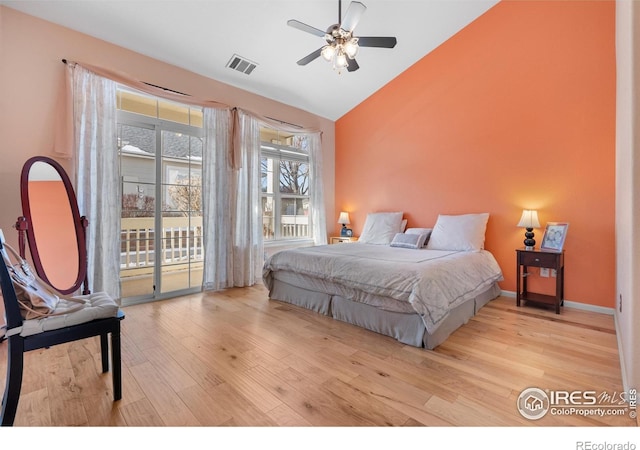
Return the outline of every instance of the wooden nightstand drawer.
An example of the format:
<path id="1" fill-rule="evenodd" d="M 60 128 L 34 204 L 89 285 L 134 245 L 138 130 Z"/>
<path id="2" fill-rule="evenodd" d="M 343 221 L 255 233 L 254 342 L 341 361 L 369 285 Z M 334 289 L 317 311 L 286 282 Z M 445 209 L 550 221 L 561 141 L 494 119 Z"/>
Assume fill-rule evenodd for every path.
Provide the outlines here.
<path id="1" fill-rule="evenodd" d="M 520 264 L 526 266 L 540 267 L 553 268 L 557 266 L 558 255 L 549 253 L 527 252 L 519 252 L 520 260 Z"/>
<path id="2" fill-rule="evenodd" d="M 329 243 L 331 244 L 348 243 L 355 242 L 359 239 L 356 237 L 344 237 L 340 236 L 342 237 L 330 237 L 330 239 Z"/>

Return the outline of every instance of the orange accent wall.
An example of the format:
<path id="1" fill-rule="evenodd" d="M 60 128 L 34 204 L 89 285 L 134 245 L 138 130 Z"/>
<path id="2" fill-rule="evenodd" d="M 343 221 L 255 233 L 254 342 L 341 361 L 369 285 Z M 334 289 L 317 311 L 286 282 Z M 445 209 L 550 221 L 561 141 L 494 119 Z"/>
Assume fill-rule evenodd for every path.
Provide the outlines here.
<path id="1" fill-rule="evenodd" d="M 523 246 L 524 230 L 516 227 L 523 209 L 538 209 L 542 229 L 535 229 L 537 245 L 541 242 L 546 221 L 570 222 L 566 243 L 565 298 L 572 301 L 613 308 L 615 299 L 615 106 L 616 84 L 615 55 L 615 1 L 502 1 L 336 122 L 336 221 L 339 211 L 349 211 L 354 231 L 359 232 L 369 211 L 404 211 L 410 226 L 433 226 L 439 213 L 448 214 L 490 212 L 485 245 L 496 257 L 505 275 L 502 290 L 515 291 L 516 276 L 515 249 Z M 537 281 L 542 290 L 549 288 L 553 279 Z"/>

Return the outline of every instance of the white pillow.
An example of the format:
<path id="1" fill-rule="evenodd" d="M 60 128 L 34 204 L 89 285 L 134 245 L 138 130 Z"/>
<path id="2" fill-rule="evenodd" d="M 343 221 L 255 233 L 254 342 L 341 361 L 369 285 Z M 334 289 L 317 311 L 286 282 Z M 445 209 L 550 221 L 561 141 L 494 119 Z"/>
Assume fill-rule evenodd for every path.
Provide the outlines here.
<path id="1" fill-rule="evenodd" d="M 362 243 L 385 245 L 390 244 L 393 238 L 400 229 L 403 212 L 383 212 L 379 213 L 368 213 L 362 232 L 358 241 Z"/>
<path id="2" fill-rule="evenodd" d="M 419 228 L 415 227 L 413 228 L 407 228 L 405 232 L 405 234 L 425 235 L 424 245 L 426 247 L 433 229 L 431 228 Z"/>
<path id="3" fill-rule="evenodd" d="M 390 245 L 392 247 L 397 247 L 414 249 L 418 249 L 422 248 L 427 237 L 426 234 L 397 233 L 394 237 Z"/>
<path id="4" fill-rule="evenodd" d="M 408 221 L 407 219 L 403 219 L 401 222 L 401 225 L 399 231 L 400 233 L 404 233 L 406 229 Z"/>
<path id="5" fill-rule="evenodd" d="M 427 247 L 429 249 L 459 251 L 478 251 L 484 248 L 486 225 L 489 217 L 489 213 L 482 213 L 480 214 L 450 215 L 439 215 L 436 223 L 430 237 Z"/>

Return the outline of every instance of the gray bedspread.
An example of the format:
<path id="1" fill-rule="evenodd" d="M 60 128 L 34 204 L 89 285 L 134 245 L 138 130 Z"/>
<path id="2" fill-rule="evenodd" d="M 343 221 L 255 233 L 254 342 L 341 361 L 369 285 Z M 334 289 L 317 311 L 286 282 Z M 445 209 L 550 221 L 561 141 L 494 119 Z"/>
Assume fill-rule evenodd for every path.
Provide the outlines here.
<path id="1" fill-rule="evenodd" d="M 450 310 L 481 293 L 494 283 L 504 279 L 501 270 L 492 254 L 485 250 L 477 252 L 457 252 L 422 249 L 418 250 L 360 243 L 353 243 L 300 248 L 281 251 L 268 258 L 263 267 L 263 281 L 267 288 L 271 289 L 275 271 L 292 272 L 319 279 L 329 281 L 337 287 L 344 286 L 344 292 L 361 291 L 370 294 L 389 297 L 399 301 L 409 302 L 415 311 L 422 317 L 428 332 L 432 333 L 447 316 Z"/>

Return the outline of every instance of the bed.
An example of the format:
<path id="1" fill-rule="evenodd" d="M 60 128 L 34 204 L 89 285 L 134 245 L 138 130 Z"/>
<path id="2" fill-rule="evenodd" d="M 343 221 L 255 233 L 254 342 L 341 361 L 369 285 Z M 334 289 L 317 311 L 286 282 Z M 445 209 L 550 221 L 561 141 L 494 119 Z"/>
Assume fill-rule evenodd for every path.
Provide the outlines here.
<path id="1" fill-rule="evenodd" d="M 449 335 L 475 315 L 479 309 L 501 293 L 498 283 L 503 277 L 500 268 L 492 254 L 483 248 L 487 215 L 439 216 L 434 228 L 414 228 L 401 232 L 402 212 L 392 220 L 372 231 L 368 214 L 360 241 L 347 244 L 325 245 L 280 251 L 269 257 L 264 263 L 263 280 L 271 299 L 292 304 L 392 337 L 405 344 L 432 349 L 446 340 Z M 386 234 L 380 235 L 380 229 L 384 229 Z M 467 225 L 470 219 L 474 226 Z M 473 235 L 475 240 L 468 240 Z"/>

